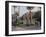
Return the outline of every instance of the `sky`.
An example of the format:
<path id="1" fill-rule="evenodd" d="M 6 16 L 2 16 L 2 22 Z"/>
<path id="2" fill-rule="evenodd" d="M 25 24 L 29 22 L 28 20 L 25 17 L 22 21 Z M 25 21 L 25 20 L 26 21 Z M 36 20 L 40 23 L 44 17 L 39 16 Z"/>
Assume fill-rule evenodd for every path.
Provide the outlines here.
<path id="1" fill-rule="evenodd" d="M 28 12 L 27 7 L 25 6 L 18 6 L 15 8 L 15 12 L 19 12 L 19 15 L 20 17 L 24 14 Z M 40 8 L 38 7 L 34 7 L 31 11 L 31 12 L 35 12 L 40 11 Z M 14 14 L 14 8 L 12 6 L 12 14 Z"/>

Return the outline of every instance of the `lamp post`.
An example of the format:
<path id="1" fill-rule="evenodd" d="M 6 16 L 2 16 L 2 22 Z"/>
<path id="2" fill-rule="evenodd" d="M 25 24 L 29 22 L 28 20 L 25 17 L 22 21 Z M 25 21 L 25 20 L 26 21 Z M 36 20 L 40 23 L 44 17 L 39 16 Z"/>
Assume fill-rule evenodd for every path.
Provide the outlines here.
<path id="1" fill-rule="evenodd" d="M 15 12 L 15 8 L 18 6 L 12 6 L 14 7 L 15 19 L 16 19 L 15 22 L 15 27 L 17 24 L 17 16 L 19 16 L 19 12 L 18 14 L 20 8 L 19 6 Z"/>
<path id="2" fill-rule="evenodd" d="M 12 6 L 14 7 L 15 18 L 16 20 L 14 20 L 15 25 L 16 27 L 17 22 L 17 16 L 15 12 L 15 10 L 16 6 Z"/>

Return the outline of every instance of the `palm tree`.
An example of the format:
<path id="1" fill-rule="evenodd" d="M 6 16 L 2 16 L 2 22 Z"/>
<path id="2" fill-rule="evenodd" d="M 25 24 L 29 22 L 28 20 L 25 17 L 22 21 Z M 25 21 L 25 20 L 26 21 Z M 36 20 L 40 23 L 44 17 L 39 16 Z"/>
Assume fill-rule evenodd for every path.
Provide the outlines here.
<path id="1" fill-rule="evenodd" d="M 28 10 L 30 15 L 27 15 L 30 17 L 28 17 L 30 21 L 31 24 L 32 18 L 32 14 L 31 10 L 35 7 L 32 7 L 28 6 L 27 9 Z M 28 22 L 28 21 L 27 20 L 27 22 Z"/>
<path id="2" fill-rule="evenodd" d="M 35 7 L 32 7 L 28 6 L 27 9 L 29 10 L 31 10 Z"/>

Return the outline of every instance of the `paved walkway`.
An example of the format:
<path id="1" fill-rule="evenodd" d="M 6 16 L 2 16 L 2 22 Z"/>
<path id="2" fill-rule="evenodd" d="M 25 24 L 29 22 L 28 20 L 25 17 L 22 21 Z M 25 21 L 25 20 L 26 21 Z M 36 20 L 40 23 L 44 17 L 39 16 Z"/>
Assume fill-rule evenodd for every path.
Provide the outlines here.
<path id="1" fill-rule="evenodd" d="M 36 26 L 30 26 L 26 27 L 28 26 L 24 27 L 17 27 L 13 26 L 12 29 L 14 31 L 18 31 L 29 30 L 39 30 L 40 28 L 40 26 L 34 27 Z"/>

